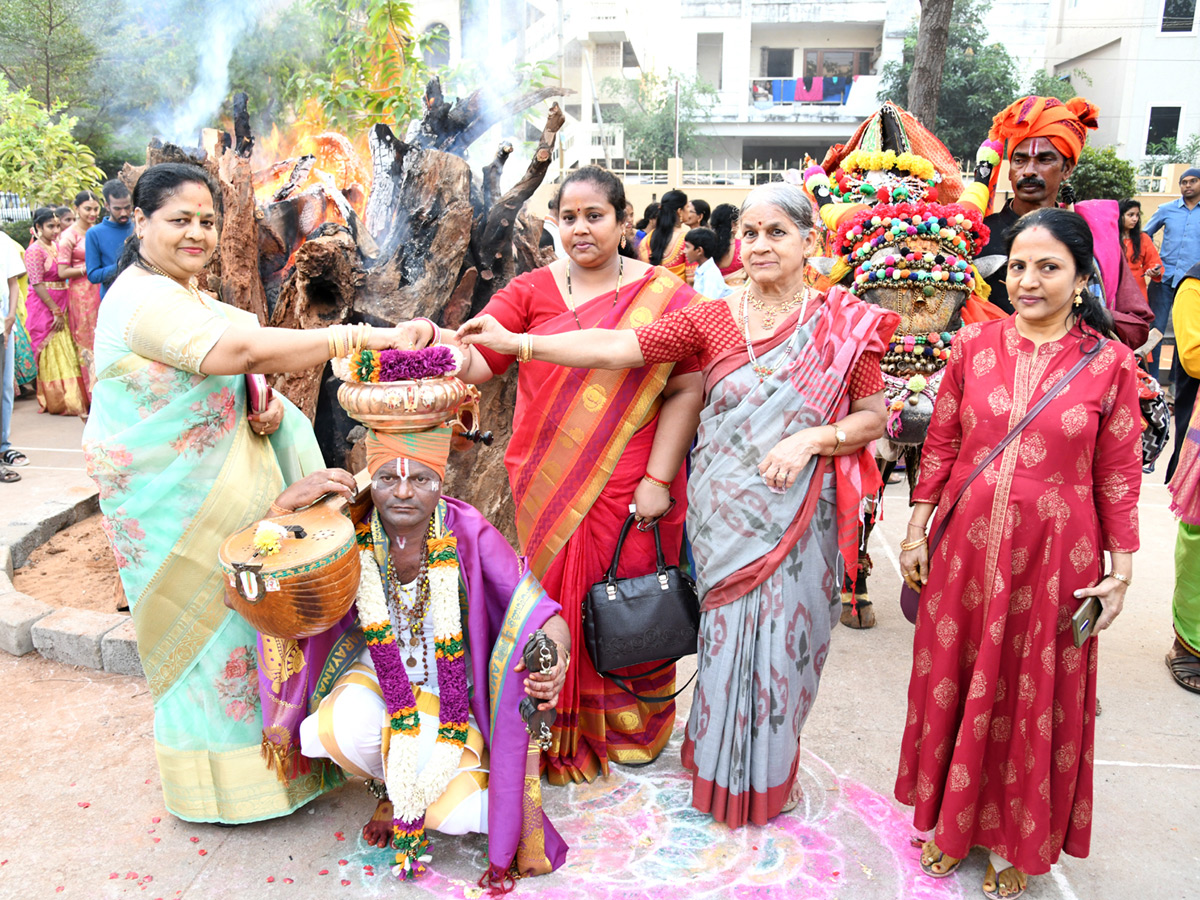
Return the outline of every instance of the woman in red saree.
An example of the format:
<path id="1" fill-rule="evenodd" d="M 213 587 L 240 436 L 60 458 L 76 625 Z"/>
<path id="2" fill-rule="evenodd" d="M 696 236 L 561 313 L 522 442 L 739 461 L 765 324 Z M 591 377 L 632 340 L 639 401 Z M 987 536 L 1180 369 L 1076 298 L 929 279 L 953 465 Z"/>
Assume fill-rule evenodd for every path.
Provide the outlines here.
<path id="1" fill-rule="evenodd" d="M 608 763 L 645 764 L 656 758 L 670 737 L 675 717 L 674 700 L 644 704 L 596 673 L 582 640 L 581 603 L 587 590 L 608 569 L 622 525 L 633 507 L 641 520 L 662 517 L 659 530 L 672 565 L 678 556 L 686 507 L 684 461 L 697 425 L 702 384 L 695 364 L 647 366 L 624 372 L 570 370 L 526 360 L 520 364 L 513 434 L 504 457 L 516 506 L 516 526 L 522 552 L 549 595 L 560 602 L 576 649 L 559 702 L 552 744 L 544 759 L 551 784 L 586 781 L 608 772 Z M 622 183 L 608 171 L 590 165 L 570 174 L 560 190 L 559 223 L 567 258 L 518 277 L 493 297 L 484 311 L 517 331 L 550 334 L 589 328 L 623 328 L 649 323 L 692 302 L 696 293 L 666 270 L 618 255 L 626 206 Z M 651 533 L 632 530 L 617 568 L 620 577 L 644 574 L 654 569 L 655 551 Z M 463 380 L 479 384 L 508 369 L 515 356 L 469 347 Z M 617 673 L 628 676 L 630 689 L 640 695 L 663 696 L 673 692 L 674 667 L 640 678 L 651 665 Z"/>
<path id="2" fill-rule="evenodd" d="M 750 192 L 742 210 L 743 250 L 751 280 L 745 289 L 730 297 L 692 305 L 635 330 L 573 332 L 516 336 L 487 315 L 467 323 L 458 331 L 463 340 L 509 353 L 522 342 L 535 358 L 565 366 L 637 367 L 699 356 L 705 373 L 705 399 L 689 482 L 688 532 L 693 547 L 701 608 L 696 685 L 682 756 L 692 774 L 693 806 L 734 828 L 749 822 L 761 825 L 798 804 L 802 796 L 797 778 L 801 730 L 814 701 L 840 606 L 841 565 L 856 565 L 861 501 L 880 488 L 879 474 L 867 445 L 882 435 L 886 416 L 879 360 L 900 317 L 836 287 L 819 294 L 805 286 L 805 264 L 816 243 L 812 205 L 799 187 L 778 182 Z"/>
<path id="3" fill-rule="evenodd" d="M 935 833 L 922 849 L 921 868 L 934 878 L 949 875 L 976 844 L 991 852 L 983 893 L 992 898 L 1019 896 L 1030 874 L 1046 874 L 1062 852 L 1087 857 L 1091 831 L 1097 639 L 1076 648 L 1070 619 L 1084 597 L 1097 596 L 1104 606 L 1096 630 L 1105 628 L 1120 611 L 1138 543 L 1137 504 L 1141 480 L 1140 418 L 1135 355 L 1115 338 L 1049 403 L 964 492 L 962 485 L 983 458 L 1113 325 L 1107 312 L 1085 287 L 1093 265 L 1091 232 L 1081 216 L 1061 209 L 1043 209 L 1024 216 L 1009 233 L 1007 289 L 1018 312 L 1005 320 L 967 325 L 956 335 L 924 448 L 908 536 L 900 561 L 906 582 L 921 590 L 906 722 L 895 798 L 915 807 L 915 826 Z M 935 506 L 952 519 L 944 540 L 929 553 L 924 532 Z M 1104 552 L 1111 554 L 1111 569 L 1105 575 Z M 950 513 L 944 508 L 963 492 Z"/>

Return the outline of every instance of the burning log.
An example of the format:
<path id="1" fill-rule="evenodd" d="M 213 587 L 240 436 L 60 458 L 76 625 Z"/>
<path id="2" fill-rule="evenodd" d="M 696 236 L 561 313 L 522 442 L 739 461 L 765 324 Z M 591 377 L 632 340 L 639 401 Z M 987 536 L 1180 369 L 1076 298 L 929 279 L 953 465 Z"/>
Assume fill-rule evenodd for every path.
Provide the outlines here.
<path id="1" fill-rule="evenodd" d="M 306 329 L 359 320 L 382 326 L 424 315 L 451 329 L 481 309 L 496 291 L 518 274 L 548 263 L 553 256 L 540 248 L 541 222 L 523 208 L 545 176 L 564 116 L 553 103 L 533 159 L 518 184 L 501 196 L 499 176 L 514 147 L 503 142 L 478 185 L 464 157 L 467 147 L 497 121 L 567 91 L 551 88 L 531 92 L 504 105 L 486 104 L 480 91 L 449 104 L 436 78 L 426 88 L 426 113 L 404 142 L 386 125 L 376 125 L 368 136 L 371 173 L 361 170 L 348 140 L 329 132 L 315 137 L 316 154 L 285 159 L 254 171 L 249 156 L 255 144 L 243 95 L 235 98 L 234 134 L 213 135 L 208 153 L 152 143 L 146 164 L 178 159 L 203 165 L 219 179 L 224 207 L 220 229 L 220 253 L 209 266 L 208 283 L 228 303 L 253 312 L 263 324 Z M 517 395 L 514 373 L 484 385 L 481 411 L 497 442 L 489 451 L 473 447 L 455 455 L 447 479 L 448 491 L 475 504 L 513 540 L 514 512 L 502 463 Z M 327 366 L 277 377 L 274 385 L 311 417 L 328 465 L 354 466 L 360 431 L 335 402 L 338 382 Z M 141 170 L 129 166 L 121 175 L 131 187 Z"/>

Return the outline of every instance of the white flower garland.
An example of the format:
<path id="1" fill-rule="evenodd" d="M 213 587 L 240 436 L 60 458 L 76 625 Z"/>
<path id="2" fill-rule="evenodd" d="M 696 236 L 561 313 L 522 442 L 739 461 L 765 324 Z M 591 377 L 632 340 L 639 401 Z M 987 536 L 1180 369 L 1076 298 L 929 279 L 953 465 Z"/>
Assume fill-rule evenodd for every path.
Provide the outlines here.
<path id="1" fill-rule="evenodd" d="M 436 742 L 432 756 L 418 779 L 417 770 L 419 731 L 411 736 L 392 733 L 386 764 L 385 781 L 388 794 L 394 805 L 395 818 L 412 821 L 423 816 L 427 808 L 439 799 L 458 770 L 462 755 L 461 747 L 442 741 Z M 458 598 L 458 567 L 440 566 L 428 572 L 431 608 L 436 639 L 462 638 L 461 611 Z M 385 625 L 390 639 L 395 640 L 379 567 L 371 550 L 361 550 L 360 555 L 362 572 L 356 603 L 361 624 Z"/>

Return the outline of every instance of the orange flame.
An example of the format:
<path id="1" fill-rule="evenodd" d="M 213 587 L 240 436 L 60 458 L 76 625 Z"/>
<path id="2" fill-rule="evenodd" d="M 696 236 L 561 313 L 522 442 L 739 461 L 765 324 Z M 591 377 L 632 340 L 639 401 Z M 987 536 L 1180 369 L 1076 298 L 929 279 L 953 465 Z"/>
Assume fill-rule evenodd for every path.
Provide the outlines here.
<path id="1" fill-rule="evenodd" d="M 255 173 L 255 196 L 260 203 L 271 203 L 274 195 L 289 182 L 295 167 L 303 156 L 312 155 L 315 159 L 308 175 L 296 184 L 294 194 L 323 183 L 317 173 L 322 172 L 329 176 L 360 217 L 364 215 L 366 200 L 370 190 L 371 179 L 365 133 L 357 137 L 358 146 L 344 135 L 328 129 L 324 110 L 316 99 L 310 99 L 303 107 L 295 123 L 283 130 L 272 124 L 271 133 L 256 140 L 252 160 Z M 342 221 L 342 217 L 333 201 L 327 203 L 327 220 Z"/>

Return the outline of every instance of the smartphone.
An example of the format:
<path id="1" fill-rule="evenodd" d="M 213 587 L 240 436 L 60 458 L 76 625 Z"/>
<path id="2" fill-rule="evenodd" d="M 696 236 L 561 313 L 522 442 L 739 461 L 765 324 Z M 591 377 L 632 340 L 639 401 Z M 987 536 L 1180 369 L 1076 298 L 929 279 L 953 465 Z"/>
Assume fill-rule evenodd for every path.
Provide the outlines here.
<path id="1" fill-rule="evenodd" d="M 1072 616 L 1071 621 L 1075 647 L 1079 648 L 1093 634 L 1095 626 L 1103 611 L 1102 603 L 1095 597 L 1087 597 Z"/>

